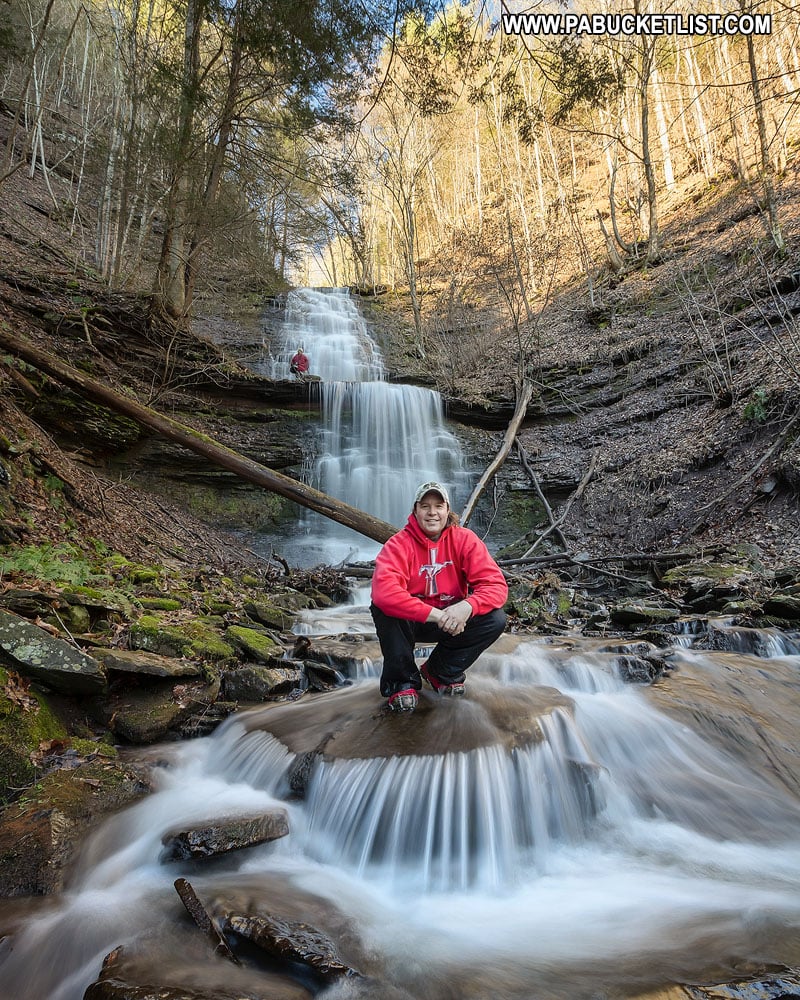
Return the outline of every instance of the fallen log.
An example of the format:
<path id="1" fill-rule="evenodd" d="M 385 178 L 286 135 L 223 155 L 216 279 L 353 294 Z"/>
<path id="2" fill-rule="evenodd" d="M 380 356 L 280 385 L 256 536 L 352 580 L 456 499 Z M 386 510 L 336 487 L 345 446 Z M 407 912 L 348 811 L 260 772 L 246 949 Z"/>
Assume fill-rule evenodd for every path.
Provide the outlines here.
<path id="1" fill-rule="evenodd" d="M 123 415 L 200 455 L 245 480 L 297 503 L 382 544 L 398 530 L 395 526 L 254 461 L 200 432 L 144 405 L 87 376 L 25 340 L 12 334 L 0 326 L 0 345 L 17 357 L 95 402 Z"/>

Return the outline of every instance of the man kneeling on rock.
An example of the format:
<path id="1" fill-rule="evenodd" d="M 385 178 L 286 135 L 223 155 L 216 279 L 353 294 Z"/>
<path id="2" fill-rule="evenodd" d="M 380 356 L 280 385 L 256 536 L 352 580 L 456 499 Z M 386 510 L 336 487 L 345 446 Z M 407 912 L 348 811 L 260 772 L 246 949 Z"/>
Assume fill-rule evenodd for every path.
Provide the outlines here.
<path id="1" fill-rule="evenodd" d="M 410 712 L 416 708 L 423 678 L 439 695 L 463 695 L 466 669 L 497 639 L 505 627 L 506 616 L 502 608 L 509 593 L 503 573 L 477 534 L 458 525 L 458 516 L 451 511 L 448 490 L 438 482 L 426 482 L 417 489 L 411 514 L 404 528 L 388 540 L 377 557 L 372 585 L 371 611 L 383 655 L 383 670 L 379 689 L 390 710 Z M 418 669 L 414 660 L 414 644 L 418 641 L 436 644 L 428 660 Z"/>

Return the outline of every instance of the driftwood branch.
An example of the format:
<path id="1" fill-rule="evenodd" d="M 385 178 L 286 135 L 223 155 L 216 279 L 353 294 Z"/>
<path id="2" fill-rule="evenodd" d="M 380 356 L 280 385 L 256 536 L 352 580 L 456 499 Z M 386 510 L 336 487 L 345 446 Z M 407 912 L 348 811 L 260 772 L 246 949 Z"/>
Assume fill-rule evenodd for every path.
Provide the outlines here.
<path id="1" fill-rule="evenodd" d="M 565 521 L 574 502 L 580 498 L 594 475 L 599 451 L 595 450 L 592 455 L 589 466 L 575 491 L 569 497 L 558 519 L 540 534 L 532 546 L 524 553 L 522 558 L 528 558 L 552 531 L 560 531 L 560 527 Z"/>
<path id="2" fill-rule="evenodd" d="M 532 483 L 548 517 L 550 528 L 557 536 L 560 543 L 565 551 L 568 549 L 568 542 L 559 527 L 549 503 L 542 489 L 535 471 L 530 464 L 528 460 L 528 455 L 523 446 L 518 441 L 516 444 L 520 460 Z"/>
<path id="3" fill-rule="evenodd" d="M 382 543 L 397 531 L 397 527 L 256 462 L 227 447 L 208 436 L 136 401 L 87 376 L 25 340 L 10 333 L 0 327 L 0 346 L 84 396 L 149 428 L 164 437 L 181 445 L 245 480 L 288 499 L 348 527 L 365 536 Z"/>
<path id="4" fill-rule="evenodd" d="M 487 467 L 473 490 L 461 514 L 461 524 L 466 526 L 470 519 L 480 498 L 491 480 L 505 461 L 513 445 L 520 426 L 524 417 L 533 392 L 533 384 L 526 378 L 518 394 L 515 410 L 505 432 L 502 444 L 496 455 Z"/>
<path id="5" fill-rule="evenodd" d="M 724 550 L 725 546 L 710 546 L 700 550 L 670 551 L 651 553 L 624 553 L 593 557 L 587 557 L 567 552 L 545 555 L 498 560 L 498 564 L 503 566 L 573 564 L 582 566 L 613 562 L 635 565 L 670 563 L 678 564 L 687 560 L 702 559 L 707 556 L 716 554 Z"/>

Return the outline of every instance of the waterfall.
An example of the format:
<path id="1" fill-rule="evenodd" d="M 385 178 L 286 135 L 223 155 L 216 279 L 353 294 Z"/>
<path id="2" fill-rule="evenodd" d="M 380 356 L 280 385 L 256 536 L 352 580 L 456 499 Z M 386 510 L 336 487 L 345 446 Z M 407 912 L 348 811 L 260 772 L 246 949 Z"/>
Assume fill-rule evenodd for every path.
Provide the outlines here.
<path id="1" fill-rule="evenodd" d="M 211 736 L 163 750 L 154 793 L 107 822 L 90 838 L 68 891 L 11 920 L 10 945 L 0 952 L 0 996 L 24 1000 L 80 1000 L 107 953 L 120 944 L 149 970 L 147 982 L 202 987 L 201 996 L 259 996 L 258 968 L 223 963 L 186 919 L 171 884 L 187 876 L 209 902 L 236 894 L 279 913 L 297 895 L 315 900 L 305 920 L 333 911 L 343 915 L 384 979 L 419 1000 L 569 998 L 594 995 L 600 982 L 608 995 L 626 995 L 673 982 L 717 981 L 753 964 L 792 965 L 800 926 L 800 805 L 770 772 L 768 753 L 757 771 L 746 766 L 736 734 L 719 745 L 655 708 L 645 687 L 623 683 L 614 667 L 615 655 L 578 636 L 563 646 L 522 640 L 510 651 L 488 652 L 471 668 L 465 699 L 441 699 L 425 691 L 413 717 L 381 716 L 375 674 L 329 694 L 239 712 Z M 268 809 L 277 803 L 288 811 L 291 834 L 285 839 L 231 854 L 217 864 L 161 861 L 161 838 L 182 824 Z M 288 778 L 292 765 L 347 716 L 358 720 L 356 752 L 349 758 L 328 751 L 315 758 L 302 800 L 293 796 Z M 800 660 L 796 655 L 743 671 L 739 683 L 751 685 L 789 718 L 796 710 L 789 696 Z M 539 716 L 536 738 L 509 746 L 507 720 L 487 728 L 485 708 L 500 705 L 502 721 L 522 704 L 524 717 L 543 691 L 553 707 Z M 729 672 L 732 653 L 679 648 L 681 662 L 719 679 Z M 431 725 L 454 746 L 463 732 L 489 734 L 472 749 L 429 752 Z M 409 754 L 362 752 L 368 738 L 383 746 L 406 735 Z"/>
<path id="2" fill-rule="evenodd" d="M 278 343 L 267 369 L 274 378 L 289 378 L 289 361 L 299 346 L 310 357 L 310 372 L 321 380 L 310 384 L 310 391 L 318 393 L 322 418 L 317 451 L 306 472 L 312 486 L 401 528 L 409 514 L 414 490 L 421 481 L 436 480 L 447 483 L 456 498 L 466 485 L 460 442 L 445 426 L 441 396 L 430 389 L 386 382 L 382 355 L 356 305 L 346 291 L 302 289 L 290 292 Z M 379 548 L 356 533 L 310 513 L 303 520 L 305 538 L 290 549 L 295 562 L 337 562 L 351 554 L 353 558 L 372 558 Z"/>

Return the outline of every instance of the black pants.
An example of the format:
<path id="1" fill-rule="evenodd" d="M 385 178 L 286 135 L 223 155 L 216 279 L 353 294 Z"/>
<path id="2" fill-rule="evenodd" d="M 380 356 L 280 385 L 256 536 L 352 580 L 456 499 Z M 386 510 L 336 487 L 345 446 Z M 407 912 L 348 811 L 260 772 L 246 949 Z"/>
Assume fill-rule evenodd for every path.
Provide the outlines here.
<path id="1" fill-rule="evenodd" d="M 383 669 L 380 685 L 381 696 L 386 697 L 406 688 L 422 689 L 422 682 L 414 660 L 414 643 L 418 641 L 436 644 L 427 662 L 432 674 L 446 683 L 464 682 L 464 672 L 499 636 L 505 628 L 506 614 L 501 608 L 482 615 L 474 615 L 468 620 L 462 633 L 454 636 L 443 631 L 435 623 L 424 623 L 388 616 L 373 604 L 370 608 L 383 656 Z"/>

